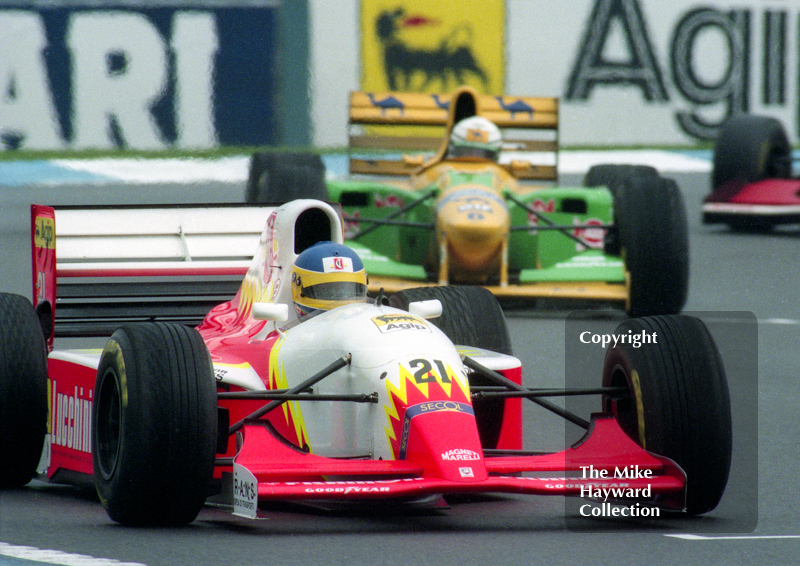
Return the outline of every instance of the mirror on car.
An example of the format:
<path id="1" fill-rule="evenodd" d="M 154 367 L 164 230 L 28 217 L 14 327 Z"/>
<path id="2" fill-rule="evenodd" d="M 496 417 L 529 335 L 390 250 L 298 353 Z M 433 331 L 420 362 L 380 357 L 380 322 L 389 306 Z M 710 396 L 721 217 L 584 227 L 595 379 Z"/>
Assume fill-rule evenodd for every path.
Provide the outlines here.
<path id="1" fill-rule="evenodd" d="M 420 317 L 426 319 L 436 318 L 441 316 L 443 308 L 441 301 L 437 299 L 433 299 L 431 300 L 417 301 L 409 303 L 408 308 L 409 313 Z"/>
<path id="2" fill-rule="evenodd" d="M 258 320 L 282 322 L 288 320 L 289 316 L 289 310 L 287 304 L 261 302 L 255 302 L 252 307 L 252 317 Z"/>
<path id="3" fill-rule="evenodd" d="M 415 155 L 407 154 L 403 154 L 402 158 L 405 165 L 410 166 L 420 166 L 424 164 L 425 159 L 423 155 L 419 154 L 413 154 Z"/>

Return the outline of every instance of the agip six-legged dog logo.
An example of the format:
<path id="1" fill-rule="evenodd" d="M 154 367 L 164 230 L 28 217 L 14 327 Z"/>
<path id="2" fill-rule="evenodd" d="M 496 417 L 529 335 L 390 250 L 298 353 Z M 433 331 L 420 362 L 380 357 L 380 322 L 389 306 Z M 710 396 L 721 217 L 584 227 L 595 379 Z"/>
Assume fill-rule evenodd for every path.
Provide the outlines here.
<path id="1" fill-rule="evenodd" d="M 489 88 L 489 77 L 486 71 L 479 65 L 473 52 L 473 34 L 472 27 L 465 23 L 453 27 L 448 34 L 441 38 L 438 45 L 427 48 L 411 46 L 401 37 L 400 29 L 441 24 L 437 19 L 420 16 L 407 16 L 403 7 L 392 10 L 387 10 L 380 13 L 375 20 L 375 31 L 383 49 L 383 62 L 388 88 L 393 91 L 423 91 L 431 87 L 447 90 L 468 82 L 470 78 L 479 79 L 485 92 Z M 421 81 L 415 79 L 415 75 L 422 75 Z"/>

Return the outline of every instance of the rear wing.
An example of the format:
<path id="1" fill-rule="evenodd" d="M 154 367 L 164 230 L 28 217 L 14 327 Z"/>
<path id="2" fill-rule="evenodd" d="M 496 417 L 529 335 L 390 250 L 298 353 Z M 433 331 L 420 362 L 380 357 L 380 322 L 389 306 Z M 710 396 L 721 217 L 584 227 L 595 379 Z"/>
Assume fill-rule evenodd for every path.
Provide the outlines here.
<path id="1" fill-rule="evenodd" d="M 464 87 L 452 94 L 432 94 L 389 92 L 385 93 L 352 92 L 350 96 L 349 123 L 350 172 L 356 174 L 393 175 L 411 175 L 420 169 L 421 160 L 397 152 L 436 152 L 435 160 L 441 159 L 446 150 L 449 133 L 455 123 L 469 116 L 480 115 L 492 121 L 503 133 L 503 151 L 513 150 L 513 161 L 503 160 L 510 173 L 519 179 L 542 180 L 556 180 L 558 153 L 558 98 L 479 95 L 470 87 Z M 396 154 L 374 156 L 388 151 Z"/>
<path id="2" fill-rule="evenodd" d="M 191 325 L 198 325 L 212 307 L 234 298 L 250 265 L 272 207 L 227 205 L 199 206 L 178 206 L 52 207 L 33 205 L 31 209 L 31 236 L 33 256 L 33 302 L 51 349 L 54 336 L 106 336 L 122 323 L 151 320 L 171 321 Z"/>

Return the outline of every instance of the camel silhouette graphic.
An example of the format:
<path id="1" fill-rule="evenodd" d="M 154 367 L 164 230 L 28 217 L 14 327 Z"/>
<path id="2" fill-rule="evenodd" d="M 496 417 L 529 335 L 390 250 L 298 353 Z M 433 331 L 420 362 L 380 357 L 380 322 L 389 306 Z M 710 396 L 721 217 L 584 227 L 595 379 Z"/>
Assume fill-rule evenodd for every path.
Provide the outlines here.
<path id="1" fill-rule="evenodd" d="M 534 111 L 532 107 L 519 99 L 509 104 L 505 103 L 504 99 L 500 96 L 495 96 L 501 108 L 511 113 L 511 118 L 513 119 L 517 113 L 527 113 L 531 118 Z"/>
<path id="2" fill-rule="evenodd" d="M 405 107 L 403 103 L 395 97 L 390 95 L 380 100 L 376 99 L 373 93 L 368 93 L 369 101 L 375 106 L 381 109 L 383 115 L 389 110 L 395 109 L 400 111 L 401 115 L 404 111 Z"/>

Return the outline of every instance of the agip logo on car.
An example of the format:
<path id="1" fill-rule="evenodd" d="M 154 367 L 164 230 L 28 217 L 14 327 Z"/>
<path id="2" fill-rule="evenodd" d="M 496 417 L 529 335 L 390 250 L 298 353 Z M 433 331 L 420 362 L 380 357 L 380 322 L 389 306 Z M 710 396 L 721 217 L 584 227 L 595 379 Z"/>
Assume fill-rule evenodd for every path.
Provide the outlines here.
<path id="1" fill-rule="evenodd" d="M 425 320 L 413 315 L 407 314 L 386 314 L 371 318 L 372 322 L 376 325 L 379 331 L 384 334 L 399 331 L 415 330 L 418 331 L 431 332 L 429 325 Z"/>

